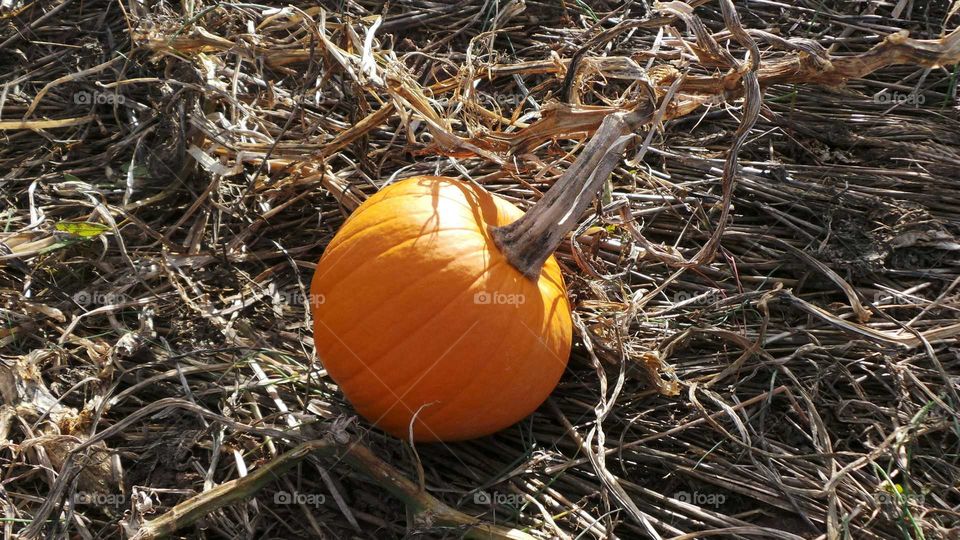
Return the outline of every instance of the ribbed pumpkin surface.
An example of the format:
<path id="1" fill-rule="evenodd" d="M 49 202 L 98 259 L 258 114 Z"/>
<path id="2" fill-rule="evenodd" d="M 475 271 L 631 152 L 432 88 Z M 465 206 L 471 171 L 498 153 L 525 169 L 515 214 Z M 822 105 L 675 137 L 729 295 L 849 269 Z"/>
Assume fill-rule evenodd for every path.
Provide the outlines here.
<path id="1" fill-rule="evenodd" d="M 553 256 L 546 263 L 537 284 L 523 276 L 503 257 L 488 233 L 488 226 L 506 225 L 524 213 L 508 202 L 477 187 L 446 177 L 413 177 L 384 188 L 361 205 L 343 225 L 322 256 L 311 285 L 316 348 L 326 370 L 361 415 L 393 435 L 404 438 L 415 415 L 414 438 L 420 441 L 467 439 L 493 433 L 520 420 L 535 410 L 555 387 L 567 363 L 571 341 L 571 314 L 560 270 Z"/>

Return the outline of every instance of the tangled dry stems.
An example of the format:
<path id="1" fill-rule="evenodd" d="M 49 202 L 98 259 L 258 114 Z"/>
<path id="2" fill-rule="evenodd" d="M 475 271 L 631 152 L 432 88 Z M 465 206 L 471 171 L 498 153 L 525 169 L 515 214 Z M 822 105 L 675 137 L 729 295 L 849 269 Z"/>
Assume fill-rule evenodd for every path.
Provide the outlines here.
<path id="1" fill-rule="evenodd" d="M 548 537 L 949 538 L 958 528 L 957 313 L 960 147 L 956 100 L 957 18 L 942 7 L 913 4 L 780 3 L 669 2 L 646 14 L 642 5 L 394 1 L 388 8 L 364 2 L 268 8 L 254 4 L 65 2 L 3 3 L 0 192 L 6 204 L 0 256 L 2 376 L 5 534 L 95 536 L 214 533 L 222 536 L 489 535 Z M 560 256 L 575 294 L 579 340 L 568 374 L 549 402 L 532 418 L 494 437 L 468 443 L 410 448 L 357 423 L 313 356 L 306 288 L 314 262 L 346 214 L 385 181 L 428 172 L 469 178 L 525 206 L 537 200 L 583 150 L 582 142 L 611 111 L 635 109 L 644 101 L 666 108 L 652 120 Z M 324 494 L 298 503 L 278 504 L 280 493 Z"/>

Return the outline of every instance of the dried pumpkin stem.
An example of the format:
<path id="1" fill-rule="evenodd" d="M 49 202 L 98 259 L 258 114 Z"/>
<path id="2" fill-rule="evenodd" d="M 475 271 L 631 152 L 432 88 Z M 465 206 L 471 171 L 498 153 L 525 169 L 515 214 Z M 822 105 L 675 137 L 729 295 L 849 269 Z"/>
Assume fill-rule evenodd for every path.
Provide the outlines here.
<path id="1" fill-rule="evenodd" d="M 593 200 L 594 196 L 618 164 L 631 137 L 636 128 L 648 122 L 653 117 L 653 106 L 646 102 L 643 107 L 627 112 L 612 113 L 605 118 L 581 154 L 539 201 L 522 217 L 509 225 L 490 228 L 494 241 L 511 265 L 531 280 L 537 281 L 544 263 L 560 244 L 565 236 L 577 226 L 580 217 Z"/>

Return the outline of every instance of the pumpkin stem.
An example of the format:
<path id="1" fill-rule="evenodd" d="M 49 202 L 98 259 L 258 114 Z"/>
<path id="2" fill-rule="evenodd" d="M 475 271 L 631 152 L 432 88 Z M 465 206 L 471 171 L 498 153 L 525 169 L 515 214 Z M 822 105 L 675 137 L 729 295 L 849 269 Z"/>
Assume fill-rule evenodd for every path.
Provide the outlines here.
<path id="1" fill-rule="evenodd" d="M 603 184 L 619 163 L 636 127 L 647 122 L 652 117 L 652 108 L 641 108 L 637 110 L 610 114 L 603 121 L 580 155 L 547 192 L 525 215 L 511 224 L 490 229 L 494 241 L 511 265 L 531 280 L 537 281 L 545 261 L 549 258 L 569 232 L 575 228 L 581 216 Z"/>

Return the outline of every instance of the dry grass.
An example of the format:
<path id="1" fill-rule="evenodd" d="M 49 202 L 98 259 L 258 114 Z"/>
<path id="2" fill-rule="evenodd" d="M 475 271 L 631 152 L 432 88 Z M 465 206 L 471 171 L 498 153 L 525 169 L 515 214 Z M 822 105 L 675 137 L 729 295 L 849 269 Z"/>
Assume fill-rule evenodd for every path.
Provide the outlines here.
<path id="1" fill-rule="evenodd" d="M 940 2 L 738 2 L 740 27 L 723 18 L 722 2 L 696 2 L 695 19 L 677 2 L 647 14 L 644 2 L 354 2 L 293 5 L 4 0 L 0 13 L 0 296 L 2 502 L 4 535 L 95 538 L 113 536 L 299 537 L 508 536 L 516 538 L 960 538 L 958 383 L 960 376 L 960 120 L 956 98 L 960 5 Z M 644 104 L 666 103 L 616 170 L 598 206 L 559 253 L 575 301 L 578 338 L 569 370 L 550 400 L 534 416 L 492 437 L 465 443 L 411 447 L 356 421 L 314 354 L 305 293 L 315 261 L 350 210 L 386 181 L 428 172 L 469 178 L 527 207 L 567 169 L 606 114 Z"/>

